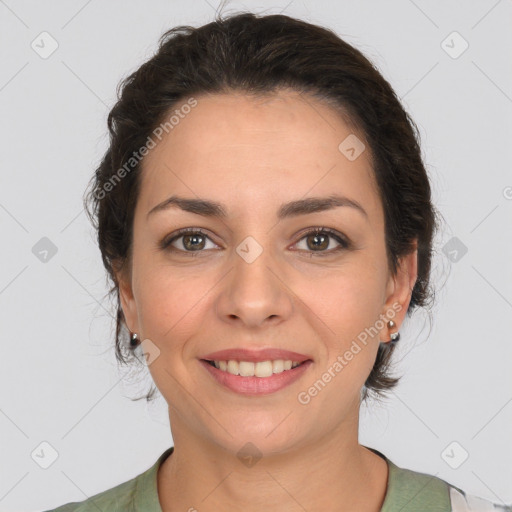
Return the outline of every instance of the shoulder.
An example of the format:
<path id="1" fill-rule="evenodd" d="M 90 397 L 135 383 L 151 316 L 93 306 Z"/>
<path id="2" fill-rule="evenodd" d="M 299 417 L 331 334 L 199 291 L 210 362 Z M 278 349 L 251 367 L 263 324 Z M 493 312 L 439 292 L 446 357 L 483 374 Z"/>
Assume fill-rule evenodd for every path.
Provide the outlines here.
<path id="1" fill-rule="evenodd" d="M 448 486 L 447 482 L 436 476 L 404 468 L 398 466 L 388 459 L 388 464 L 389 470 L 387 494 L 382 508 L 382 512 L 391 512 L 397 510 L 401 510 L 409 512 L 451 512 L 450 498 Z"/>
<path id="2" fill-rule="evenodd" d="M 174 447 L 170 447 L 164 451 L 150 468 L 131 479 L 116 486 L 99 493 L 80 502 L 71 502 L 44 512 L 99 512 L 126 512 L 144 510 L 144 512 L 161 512 L 158 496 L 157 485 L 157 475 L 158 469 L 162 463 L 172 452 Z"/>
<path id="3" fill-rule="evenodd" d="M 381 453 L 377 452 L 387 460 L 389 469 L 387 494 L 381 512 L 391 512 L 398 510 L 413 512 L 512 512 L 512 505 L 500 505 L 465 492 L 459 488 L 436 476 L 400 467 L 395 464 Z"/>
<path id="4" fill-rule="evenodd" d="M 45 512 L 87 512 L 100 510 L 105 512 L 130 511 L 140 475 L 132 479 L 114 487 L 99 493 L 80 502 L 71 502 Z"/>
<path id="5" fill-rule="evenodd" d="M 408 512 L 423 512 L 427 510 L 439 512 L 443 511 L 450 512 L 512 512 L 512 504 L 499 504 L 466 492 L 444 480 L 435 476 L 402 468 L 398 468 L 397 488 L 400 495 L 399 502 Z"/>
<path id="6" fill-rule="evenodd" d="M 508 505 L 498 504 L 465 492 L 462 490 L 452 485 L 448 484 L 451 504 L 452 508 L 452 512 L 512 512 L 512 504 Z"/>

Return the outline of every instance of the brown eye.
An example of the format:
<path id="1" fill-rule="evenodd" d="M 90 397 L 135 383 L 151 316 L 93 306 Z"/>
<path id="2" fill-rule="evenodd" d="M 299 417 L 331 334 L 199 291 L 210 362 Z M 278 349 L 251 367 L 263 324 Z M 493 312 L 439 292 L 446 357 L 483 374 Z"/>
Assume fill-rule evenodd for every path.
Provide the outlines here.
<path id="1" fill-rule="evenodd" d="M 309 231 L 303 236 L 299 242 L 305 240 L 305 247 L 299 248 L 302 250 L 308 251 L 312 253 L 319 253 L 316 255 L 327 255 L 337 251 L 349 248 L 349 242 L 340 234 L 333 230 L 326 228 L 322 228 Z"/>
<path id="2" fill-rule="evenodd" d="M 205 248 L 215 248 L 213 247 L 206 247 L 207 241 L 210 241 L 213 246 L 215 245 L 206 234 L 200 230 L 187 228 L 179 231 L 176 235 L 162 241 L 161 246 L 162 249 L 169 250 L 174 252 L 191 253 L 203 253 Z"/>
<path id="3" fill-rule="evenodd" d="M 329 236 L 321 233 L 317 234 L 311 234 L 306 237 L 307 241 L 308 248 L 315 250 L 317 249 L 322 250 L 327 249 L 329 245 Z"/>
<path id="4" fill-rule="evenodd" d="M 183 235 L 181 238 L 183 239 L 182 243 L 184 247 L 188 250 L 199 250 L 204 248 L 205 244 L 205 237 L 200 234 L 192 234 L 188 235 Z"/>

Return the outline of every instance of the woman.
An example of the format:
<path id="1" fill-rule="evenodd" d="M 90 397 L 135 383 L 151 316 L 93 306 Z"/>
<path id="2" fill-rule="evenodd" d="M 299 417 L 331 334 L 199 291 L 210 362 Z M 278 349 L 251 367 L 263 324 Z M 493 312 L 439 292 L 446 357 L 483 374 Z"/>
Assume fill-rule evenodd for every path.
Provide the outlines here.
<path id="1" fill-rule="evenodd" d="M 178 27 L 163 35 L 158 53 L 123 82 L 119 100 L 109 115 L 110 146 L 96 173 L 86 200 L 118 305 L 116 352 L 121 362 L 128 362 L 126 347 L 144 357 L 157 387 L 167 402 L 174 446 L 165 451 L 151 468 L 133 479 L 80 503 L 62 506 L 56 511 L 87 510 L 201 511 L 326 510 L 389 511 L 512 510 L 469 495 L 440 478 L 398 467 L 381 452 L 358 443 L 359 407 L 371 393 L 381 397 L 400 380 L 387 373 L 405 316 L 429 301 L 432 240 L 438 223 L 414 125 L 388 83 L 361 53 L 328 30 L 282 15 L 258 16 L 246 13 L 219 19 L 200 28 Z"/>

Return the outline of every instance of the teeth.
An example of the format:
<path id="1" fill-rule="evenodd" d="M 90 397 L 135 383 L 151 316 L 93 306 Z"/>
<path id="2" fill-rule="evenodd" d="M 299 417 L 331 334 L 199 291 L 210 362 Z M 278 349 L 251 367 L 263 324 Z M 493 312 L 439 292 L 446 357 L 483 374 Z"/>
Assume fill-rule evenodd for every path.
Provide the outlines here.
<path id="1" fill-rule="evenodd" d="M 296 367 L 301 363 L 288 360 L 279 360 L 258 362 L 256 363 L 253 362 L 229 360 L 230 361 L 213 361 L 216 368 L 234 375 L 238 375 L 246 377 L 250 377 L 254 376 L 259 377 L 268 377 L 273 374 L 282 372 Z"/>

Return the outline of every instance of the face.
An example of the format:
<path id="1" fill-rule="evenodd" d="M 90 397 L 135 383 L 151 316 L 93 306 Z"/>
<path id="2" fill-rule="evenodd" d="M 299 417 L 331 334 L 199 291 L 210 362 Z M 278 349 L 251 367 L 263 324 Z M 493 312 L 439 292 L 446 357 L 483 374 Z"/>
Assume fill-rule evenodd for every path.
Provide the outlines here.
<path id="1" fill-rule="evenodd" d="M 133 254 L 129 271 L 120 275 L 122 305 L 128 327 L 150 348 L 149 371 L 169 406 L 174 439 L 178 423 L 191 435 L 236 452 L 249 440 L 264 453 L 290 450 L 335 433 L 356 437 L 361 388 L 372 369 L 380 340 L 389 341 L 390 333 L 400 329 L 416 277 L 416 252 L 403 259 L 397 276 L 390 275 L 386 254 L 383 210 L 372 172 L 368 147 L 357 157 L 341 143 L 349 136 L 365 141 L 362 135 L 354 132 L 333 109 L 308 96 L 287 91 L 258 99 L 242 94 L 197 96 L 197 105 L 145 156 L 133 227 Z M 230 388 L 212 375 L 222 373 L 201 361 L 207 354 L 226 349 L 261 350 L 269 348 L 298 352 L 311 362 L 281 373 L 296 372 L 298 376 L 277 391 L 254 393 L 248 384 L 244 392 Z M 170 196 L 212 202 L 223 209 L 223 217 L 211 208 L 188 208 L 185 203 L 164 203 Z M 336 205 L 320 201 L 333 196 L 341 198 Z M 238 383 L 245 379 L 265 381 L 266 377 L 236 377 Z M 391 317 L 397 326 L 390 331 L 385 322 Z"/>

